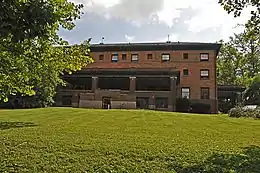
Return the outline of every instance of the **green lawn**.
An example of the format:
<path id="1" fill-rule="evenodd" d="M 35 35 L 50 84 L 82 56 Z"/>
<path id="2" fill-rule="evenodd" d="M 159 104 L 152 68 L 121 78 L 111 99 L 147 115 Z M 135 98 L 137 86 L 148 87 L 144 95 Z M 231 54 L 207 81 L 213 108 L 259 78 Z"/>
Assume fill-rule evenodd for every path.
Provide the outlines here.
<path id="1" fill-rule="evenodd" d="M 104 110 L 72 109 L 73 108 L 48 108 L 44 109 L 18 110 L 0 110 L 0 172 L 17 172 L 21 173 L 26 172 L 45 172 L 49 173 L 54 172 L 69 172 L 73 173 L 80 172 L 201 172 L 260 172 L 260 121 L 251 119 L 237 119 L 229 118 L 224 115 L 191 115 L 185 114 L 148 111 Z"/>

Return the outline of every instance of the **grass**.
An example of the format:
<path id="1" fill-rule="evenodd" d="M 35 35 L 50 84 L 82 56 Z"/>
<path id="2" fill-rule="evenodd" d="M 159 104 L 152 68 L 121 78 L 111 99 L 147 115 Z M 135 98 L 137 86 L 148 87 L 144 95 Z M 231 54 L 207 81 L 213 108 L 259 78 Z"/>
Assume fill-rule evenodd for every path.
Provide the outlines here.
<path id="1" fill-rule="evenodd" d="M 0 172 L 17 172 L 21 173 L 26 172 L 59 172 L 63 173 L 70 172 L 179 172 L 260 172 L 260 121 L 251 119 L 236 119 L 230 118 L 224 115 L 191 115 L 185 114 L 148 111 L 104 110 L 95 110 L 64 108 L 47 108 L 45 109 L 17 110 L 0 110 Z"/>

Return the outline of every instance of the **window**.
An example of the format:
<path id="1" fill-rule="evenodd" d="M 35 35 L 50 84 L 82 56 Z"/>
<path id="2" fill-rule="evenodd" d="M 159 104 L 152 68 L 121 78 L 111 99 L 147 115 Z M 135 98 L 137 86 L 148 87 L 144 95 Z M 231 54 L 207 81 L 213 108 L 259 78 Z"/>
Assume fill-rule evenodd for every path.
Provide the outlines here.
<path id="1" fill-rule="evenodd" d="M 202 87 L 201 90 L 201 99 L 209 99 L 209 93 L 210 89 L 207 87 Z"/>
<path id="2" fill-rule="evenodd" d="M 114 62 L 118 62 L 118 54 L 112 54 L 111 61 Z"/>
<path id="3" fill-rule="evenodd" d="M 162 57 L 162 61 L 169 61 L 170 59 L 170 54 L 162 54 L 161 59 Z"/>
<path id="4" fill-rule="evenodd" d="M 156 108 L 168 108 L 168 98 L 156 98 L 155 100 Z"/>
<path id="5" fill-rule="evenodd" d="M 104 55 L 99 55 L 99 60 L 102 61 L 104 60 Z"/>
<path id="6" fill-rule="evenodd" d="M 200 61 L 208 61 L 209 59 L 209 54 L 207 53 L 201 53 L 200 56 Z"/>
<path id="7" fill-rule="evenodd" d="M 200 78 L 203 79 L 209 79 L 209 70 L 203 69 L 201 70 L 200 71 Z"/>
<path id="8" fill-rule="evenodd" d="M 181 91 L 181 97 L 184 98 L 189 99 L 190 97 L 190 88 L 186 87 L 184 88 L 182 88 Z"/>
<path id="9" fill-rule="evenodd" d="M 127 55 L 126 54 L 122 54 L 122 60 L 127 60 Z"/>
<path id="10" fill-rule="evenodd" d="M 147 57 L 148 60 L 152 60 L 153 58 L 152 54 L 148 54 Z"/>
<path id="11" fill-rule="evenodd" d="M 137 54 L 132 54 L 131 59 L 131 61 L 136 62 L 138 61 L 139 55 Z"/>
<path id="12" fill-rule="evenodd" d="M 188 76 L 189 74 L 189 73 L 188 69 L 183 69 L 183 76 Z"/>
<path id="13" fill-rule="evenodd" d="M 188 59 L 188 53 L 184 53 L 183 56 L 184 59 Z"/>

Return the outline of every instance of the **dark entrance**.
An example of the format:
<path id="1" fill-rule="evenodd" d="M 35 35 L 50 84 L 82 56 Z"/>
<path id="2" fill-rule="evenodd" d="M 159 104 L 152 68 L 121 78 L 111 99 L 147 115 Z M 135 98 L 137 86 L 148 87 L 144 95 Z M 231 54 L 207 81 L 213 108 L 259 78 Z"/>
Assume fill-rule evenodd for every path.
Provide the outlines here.
<path id="1" fill-rule="evenodd" d="M 149 105 L 149 97 L 137 97 L 136 100 L 136 105 L 137 109 L 148 109 Z"/>
<path id="2" fill-rule="evenodd" d="M 111 109 L 111 98 L 109 97 L 103 97 L 102 100 L 102 108 L 105 109 Z"/>

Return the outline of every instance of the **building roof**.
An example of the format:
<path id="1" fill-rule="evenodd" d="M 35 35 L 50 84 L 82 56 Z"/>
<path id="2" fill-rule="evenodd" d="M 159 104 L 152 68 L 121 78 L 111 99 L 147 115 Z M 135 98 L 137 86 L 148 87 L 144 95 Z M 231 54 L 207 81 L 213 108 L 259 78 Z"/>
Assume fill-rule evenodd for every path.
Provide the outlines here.
<path id="1" fill-rule="evenodd" d="M 239 92 L 243 92 L 246 88 L 242 86 L 232 85 L 218 85 L 218 91 L 224 91 Z"/>
<path id="2" fill-rule="evenodd" d="M 220 49 L 221 45 L 222 44 L 216 43 L 209 43 L 191 42 L 156 42 L 152 43 L 117 43 L 103 44 L 104 43 L 97 44 L 92 44 L 90 47 L 91 51 L 94 52 L 117 51 L 147 51 L 166 50 L 214 50 L 218 53 Z"/>

